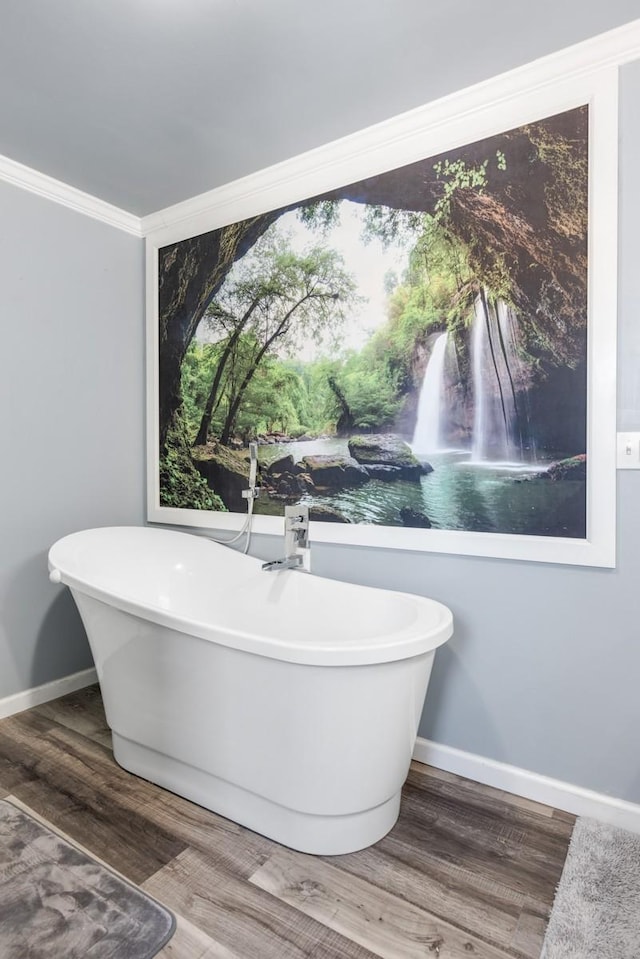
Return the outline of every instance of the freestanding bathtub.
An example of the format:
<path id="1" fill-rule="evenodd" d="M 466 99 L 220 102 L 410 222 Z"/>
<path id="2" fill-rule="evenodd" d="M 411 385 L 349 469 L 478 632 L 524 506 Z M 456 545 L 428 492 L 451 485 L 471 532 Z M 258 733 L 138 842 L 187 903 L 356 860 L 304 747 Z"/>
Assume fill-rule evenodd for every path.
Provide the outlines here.
<path id="1" fill-rule="evenodd" d="M 49 552 L 50 579 L 70 587 L 81 615 L 93 653 L 117 762 L 128 770 L 292 848 L 315 854 L 340 854 L 363 848 L 383 837 L 397 821 L 401 789 L 409 767 L 435 651 L 452 634 L 452 615 L 445 606 L 424 597 L 332 581 L 296 570 L 262 572 L 260 561 L 198 536 L 163 529 L 126 527 L 86 530 L 61 538 Z"/>

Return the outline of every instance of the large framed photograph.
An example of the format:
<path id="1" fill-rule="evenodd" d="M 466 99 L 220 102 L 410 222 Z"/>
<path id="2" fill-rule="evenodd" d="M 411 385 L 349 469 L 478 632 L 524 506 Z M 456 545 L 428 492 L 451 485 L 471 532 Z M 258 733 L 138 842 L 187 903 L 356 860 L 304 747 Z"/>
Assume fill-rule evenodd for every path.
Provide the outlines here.
<path id="1" fill-rule="evenodd" d="M 255 529 L 280 535 L 285 505 L 305 502 L 312 518 L 312 539 L 336 543 L 611 566 L 615 563 L 616 74 L 600 74 L 547 84 L 474 105 L 457 102 L 422 109 L 213 192 L 175 223 L 154 230 L 148 241 L 149 424 L 149 521 L 212 529 L 237 530 L 245 518 L 250 442 L 258 443 L 261 494 L 255 504 Z"/>

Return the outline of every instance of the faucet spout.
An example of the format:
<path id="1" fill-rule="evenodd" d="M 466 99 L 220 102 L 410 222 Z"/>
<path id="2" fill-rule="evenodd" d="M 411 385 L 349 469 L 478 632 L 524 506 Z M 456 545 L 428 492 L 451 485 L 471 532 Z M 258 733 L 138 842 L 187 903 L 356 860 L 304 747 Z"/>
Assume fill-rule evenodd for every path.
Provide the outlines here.
<path id="1" fill-rule="evenodd" d="M 303 566 L 303 556 L 300 554 L 295 554 L 280 559 L 262 563 L 262 570 L 267 571 L 273 571 L 298 568 Z"/>

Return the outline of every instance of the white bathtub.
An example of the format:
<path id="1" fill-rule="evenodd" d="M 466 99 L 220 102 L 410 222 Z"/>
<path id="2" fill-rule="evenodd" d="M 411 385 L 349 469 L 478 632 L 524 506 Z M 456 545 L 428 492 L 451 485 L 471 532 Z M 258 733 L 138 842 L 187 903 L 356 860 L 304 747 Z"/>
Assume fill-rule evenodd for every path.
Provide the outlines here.
<path id="1" fill-rule="evenodd" d="M 401 789 L 408 770 L 435 651 L 452 633 L 451 611 L 435 601 L 413 595 L 351 585 L 296 571 L 262 572 L 260 561 L 198 536 L 160 529 L 125 527 L 81 531 L 59 540 L 48 553 L 51 580 L 69 585 L 85 626 L 97 668 L 116 759 L 124 768 L 292 848 L 315 854 L 338 854 L 366 847 L 384 836 L 397 820 Z"/>

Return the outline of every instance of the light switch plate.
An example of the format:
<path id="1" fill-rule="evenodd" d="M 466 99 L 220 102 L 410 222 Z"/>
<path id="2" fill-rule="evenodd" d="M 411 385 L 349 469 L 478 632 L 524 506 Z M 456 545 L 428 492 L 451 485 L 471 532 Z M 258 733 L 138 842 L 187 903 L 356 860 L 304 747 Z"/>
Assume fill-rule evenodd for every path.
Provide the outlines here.
<path id="1" fill-rule="evenodd" d="M 617 432 L 617 469 L 640 469 L 640 432 Z"/>

